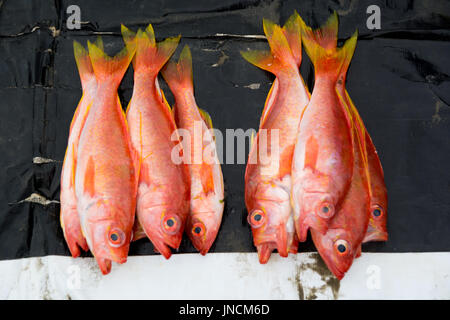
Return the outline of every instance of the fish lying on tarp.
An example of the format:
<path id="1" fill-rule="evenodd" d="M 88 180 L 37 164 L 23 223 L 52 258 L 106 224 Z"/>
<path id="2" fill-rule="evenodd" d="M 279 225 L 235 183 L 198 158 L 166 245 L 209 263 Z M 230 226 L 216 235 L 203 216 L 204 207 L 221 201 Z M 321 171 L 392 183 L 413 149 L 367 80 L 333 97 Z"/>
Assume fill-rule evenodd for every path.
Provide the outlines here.
<path id="1" fill-rule="evenodd" d="M 179 129 L 182 140 L 184 163 L 188 163 L 190 182 L 190 212 L 186 224 L 186 232 L 196 249 L 203 255 L 207 253 L 215 240 L 221 223 L 224 207 L 224 188 L 222 172 L 216 149 L 211 118 L 204 110 L 199 109 L 195 101 L 194 92 L 191 53 L 189 47 L 185 46 L 180 55 L 178 62 L 169 61 L 162 70 L 162 74 L 174 96 L 175 100 L 173 111 L 176 124 Z"/>
<path id="2" fill-rule="evenodd" d="M 77 207 L 77 200 L 75 194 L 75 184 L 76 152 L 80 135 L 97 89 L 97 83 L 88 53 L 80 43 L 75 40 L 73 44 L 74 50 L 74 54 L 81 82 L 83 94 L 76 109 L 70 126 L 68 142 L 61 173 L 60 194 L 60 201 L 61 205 L 60 216 L 60 220 L 64 235 L 70 251 L 73 257 L 78 257 L 80 254 L 80 248 L 86 251 L 89 249 L 86 241 L 82 233 L 79 218 Z M 100 37 L 96 45 L 102 48 Z"/>
<path id="3" fill-rule="evenodd" d="M 296 135 L 302 111 L 309 101 L 309 94 L 300 75 L 298 67 L 301 62 L 301 39 L 298 14 L 294 13 L 283 28 L 267 20 L 263 22 L 265 32 L 271 51 L 245 51 L 240 53 L 246 60 L 255 65 L 276 75 L 276 79 L 269 93 L 260 123 L 259 131 L 252 144 L 245 176 L 245 196 L 246 206 L 249 213 L 248 220 L 252 228 L 254 243 L 257 248 L 260 262 L 265 264 L 270 257 L 272 250 L 277 249 L 280 255 L 286 257 L 288 253 L 297 251 L 297 244 L 290 201 L 291 183 L 291 165 Z"/>
<path id="4" fill-rule="evenodd" d="M 144 231 L 141 236 L 146 236 L 150 239 L 157 251 L 168 258 L 172 255 L 171 248 L 177 249 L 180 244 L 184 230 L 185 221 L 189 212 L 189 204 L 190 196 L 188 180 L 189 175 L 187 166 L 183 164 L 177 164 L 171 160 L 172 151 L 179 142 L 171 138 L 176 131 L 176 126 L 169 107 L 159 86 L 157 77 L 160 70 L 176 49 L 180 38 L 169 38 L 162 42 L 156 43 L 153 29 L 150 24 L 143 32 L 140 28 L 137 34 L 137 50 L 133 61 L 134 73 L 134 81 L 133 94 L 126 112 L 132 144 L 139 154 L 140 174 L 137 197 L 137 215 L 138 223 Z M 125 39 L 134 37 L 131 31 L 122 26 L 122 31 Z M 140 237 L 140 232 L 135 232 L 134 240 Z"/>
<path id="5" fill-rule="evenodd" d="M 111 272 L 111 261 L 122 263 L 126 262 L 134 223 L 137 186 L 137 156 L 132 147 L 127 127 L 125 115 L 118 100 L 117 89 L 130 63 L 136 49 L 135 41 L 129 41 L 126 47 L 113 58 L 106 55 L 101 48 L 95 44 L 88 42 L 89 54 L 93 69 L 97 82 L 97 90 L 80 137 L 79 144 L 76 154 L 77 158 L 75 177 L 75 188 L 77 200 L 77 206 L 82 230 L 88 245 L 103 274 Z"/>
<path id="6" fill-rule="evenodd" d="M 310 101 L 301 119 L 295 149 L 292 168 L 292 178 L 293 182 L 292 195 L 296 230 L 300 241 L 306 241 L 307 232 L 310 227 L 325 233 L 332 218 L 338 210 L 338 206 L 345 196 L 352 178 L 353 166 L 353 148 L 350 128 L 351 124 L 346 111 L 342 106 L 335 88 L 341 67 L 346 57 L 346 47 L 336 51 L 337 16 L 335 13 L 322 28 L 313 31 L 302 22 L 302 39 L 305 49 L 314 65 L 315 71 L 315 82 Z"/>

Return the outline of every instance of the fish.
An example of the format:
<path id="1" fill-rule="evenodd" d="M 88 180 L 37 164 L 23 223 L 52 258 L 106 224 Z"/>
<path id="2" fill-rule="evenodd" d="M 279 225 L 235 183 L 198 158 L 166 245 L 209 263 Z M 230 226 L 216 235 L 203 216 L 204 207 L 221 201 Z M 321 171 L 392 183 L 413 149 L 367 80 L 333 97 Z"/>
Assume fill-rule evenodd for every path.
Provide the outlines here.
<path id="1" fill-rule="evenodd" d="M 355 131 L 358 135 L 362 145 L 363 153 L 363 159 L 365 164 L 368 177 L 370 199 L 369 203 L 370 213 L 369 224 L 366 235 L 363 242 L 376 241 L 387 241 L 388 237 L 387 228 L 387 206 L 388 204 L 387 191 L 384 180 L 384 174 L 382 166 L 375 147 L 370 135 L 365 126 L 363 121 L 345 86 L 347 72 L 351 59 L 346 59 L 341 69 L 337 82 L 336 89 L 339 95 L 343 100 L 349 113 L 349 116 L 356 125 Z"/>
<path id="2" fill-rule="evenodd" d="M 315 82 L 310 101 L 302 115 L 297 136 L 292 163 L 292 191 L 291 195 L 294 212 L 295 228 L 300 242 L 306 241 L 307 233 L 309 228 L 313 228 L 324 234 L 332 218 L 336 213 L 349 188 L 353 173 L 353 153 L 351 125 L 348 112 L 341 103 L 335 88 L 341 66 L 349 56 L 347 52 L 354 51 L 355 39 L 346 42 L 342 48 L 336 49 L 337 41 L 337 16 L 336 11 L 322 27 L 314 31 L 301 20 L 302 39 L 306 52 L 313 62 L 315 70 Z"/>
<path id="3" fill-rule="evenodd" d="M 136 43 L 130 40 L 123 49 L 114 57 L 109 57 L 94 43 L 88 42 L 89 55 L 97 82 L 97 90 L 79 140 L 75 178 L 75 191 L 77 199 L 77 206 L 83 235 L 103 274 L 110 273 L 112 261 L 122 264 L 126 262 L 134 224 L 138 176 L 136 168 L 138 159 L 135 151 L 132 147 L 125 116 L 118 98 L 117 89 L 132 59 L 136 49 Z"/>
<path id="4" fill-rule="evenodd" d="M 378 154 L 369 134 L 367 132 L 366 136 L 366 140 L 368 164 L 370 175 L 370 192 L 371 197 L 370 202 L 370 216 L 368 230 L 363 242 L 365 243 L 371 241 L 388 241 L 387 220 L 388 197 L 384 179 L 384 174 Z"/>
<path id="5" fill-rule="evenodd" d="M 87 243 L 82 233 L 77 208 L 77 200 L 75 194 L 75 184 L 76 152 L 80 135 L 97 89 L 97 83 L 88 52 L 78 41 L 73 41 L 74 55 L 78 70 L 81 82 L 83 94 L 78 104 L 71 123 L 69 131 L 69 136 L 61 173 L 60 192 L 60 220 L 62 229 L 72 257 L 78 257 L 80 254 L 80 248 L 85 251 L 89 250 Z M 96 45 L 102 48 L 103 45 L 99 37 Z"/>
<path id="6" fill-rule="evenodd" d="M 348 191 L 338 211 L 331 220 L 325 234 L 311 227 L 311 235 L 314 243 L 319 253 L 331 272 L 340 280 L 345 276 L 345 274 L 350 268 L 355 258 L 361 256 L 361 245 L 367 230 L 369 219 L 369 185 L 367 172 L 363 157 L 363 152 L 362 143 L 357 132 L 357 125 L 353 123 L 353 132 L 355 139 L 353 146 L 354 152 L 354 167 L 352 180 Z M 341 103 L 345 104 L 345 100 L 341 99 Z"/>
<path id="7" fill-rule="evenodd" d="M 252 144 L 245 173 L 245 201 L 248 213 L 247 219 L 252 229 L 253 241 L 258 252 L 259 262 L 263 264 L 267 263 L 273 250 L 277 249 L 280 256 L 286 257 L 290 251 L 296 253 L 298 242 L 295 237 L 295 232 L 290 201 L 291 181 L 291 165 L 296 136 L 301 114 L 309 100 L 309 94 L 300 75 L 298 67 L 301 62 L 301 38 L 298 14 L 294 13 L 285 26 L 284 31 L 281 27 L 266 19 L 263 20 L 263 27 L 270 46 L 270 51 L 241 51 L 243 58 L 256 66 L 274 74 L 276 78 L 267 98 L 260 123 L 260 128 Z M 261 149 L 265 154 L 261 155 Z"/>
<path id="8" fill-rule="evenodd" d="M 211 118 L 208 113 L 198 107 L 194 95 L 192 56 L 189 48 L 186 44 L 180 54 L 178 62 L 171 60 L 163 68 L 161 73 L 173 94 L 175 101 L 172 111 L 182 142 L 183 162 L 188 164 L 190 188 L 190 209 L 185 228 L 187 234 L 195 248 L 203 255 L 207 253 L 216 239 L 221 224 L 224 208 L 224 185 L 221 167 L 217 153 Z"/>
<path id="9" fill-rule="evenodd" d="M 157 251 L 167 259 L 171 256 L 172 252 L 170 248 L 178 249 L 184 230 L 185 222 L 189 213 L 190 189 L 188 167 L 184 164 L 176 164 L 172 161 L 171 153 L 178 143 L 178 139 L 172 139 L 172 135 L 176 132 L 176 125 L 169 106 L 159 85 L 157 76 L 160 70 L 177 48 L 180 36 L 156 43 L 153 27 L 150 23 L 144 31 L 139 29 L 137 33 L 137 46 L 136 53 L 133 59 L 134 75 L 134 84 L 132 97 L 126 111 L 127 121 L 133 147 L 139 154 L 139 178 L 137 196 L 137 221 L 144 232 L 135 232 L 134 240 L 145 235 L 150 239 Z M 134 37 L 133 32 L 123 26 L 122 31 L 126 40 Z"/>

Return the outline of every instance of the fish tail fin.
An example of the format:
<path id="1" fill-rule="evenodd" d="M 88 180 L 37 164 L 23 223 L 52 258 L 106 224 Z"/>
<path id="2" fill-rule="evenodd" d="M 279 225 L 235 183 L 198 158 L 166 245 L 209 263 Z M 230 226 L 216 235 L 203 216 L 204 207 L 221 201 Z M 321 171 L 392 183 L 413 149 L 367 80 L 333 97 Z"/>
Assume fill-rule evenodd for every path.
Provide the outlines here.
<path id="1" fill-rule="evenodd" d="M 337 79 L 342 66 L 345 59 L 348 48 L 348 43 L 341 48 L 337 48 L 338 17 L 335 11 L 324 25 L 318 29 L 314 30 L 311 27 L 307 26 L 303 20 L 301 20 L 302 40 L 307 53 L 314 65 L 316 75 L 326 74 Z"/>
<path id="2" fill-rule="evenodd" d="M 301 65 L 302 57 L 301 31 L 301 19 L 297 11 L 296 10 L 288 19 L 284 25 L 282 30 L 287 40 L 291 50 L 293 56 L 298 67 Z"/>
<path id="3" fill-rule="evenodd" d="M 332 50 L 337 47 L 338 33 L 338 16 L 335 10 L 333 13 L 327 20 L 320 28 L 314 30 L 308 26 L 306 24 L 300 17 L 300 21 L 302 33 L 302 36 L 308 35 L 307 36 L 306 40 L 313 39 L 320 46 L 326 50 Z"/>
<path id="4" fill-rule="evenodd" d="M 264 31 L 268 40 L 271 51 L 264 50 L 262 51 L 253 50 L 249 51 L 241 51 L 241 55 L 249 62 L 260 68 L 270 72 L 276 75 L 282 70 L 287 69 L 298 68 L 295 59 L 285 35 L 281 27 L 266 19 L 263 20 Z"/>
<path id="5" fill-rule="evenodd" d="M 112 81 L 118 87 L 134 55 L 136 48 L 135 41 L 130 41 L 118 54 L 113 57 L 108 56 L 96 43 L 92 43 L 88 41 L 89 54 L 93 69 L 98 83 L 106 81 Z"/>
<path id="6" fill-rule="evenodd" d="M 161 71 L 163 76 L 165 80 L 168 84 L 171 90 L 174 94 L 181 91 L 189 90 L 193 91 L 193 82 L 192 59 L 191 52 L 188 46 L 185 45 L 180 55 L 178 62 L 170 61 L 165 65 Z"/>
<path id="7" fill-rule="evenodd" d="M 344 86 L 346 78 L 346 77 L 348 69 L 354 53 L 358 36 L 358 30 L 356 30 L 353 34 L 346 42 L 343 48 L 344 48 L 346 44 L 347 46 L 345 53 L 346 55 L 343 62 L 341 69 L 339 73 L 339 78 Z"/>
<path id="8" fill-rule="evenodd" d="M 177 47 L 181 36 L 168 38 L 161 42 L 156 43 L 154 31 L 152 26 L 150 23 L 144 31 L 139 30 L 137 34 L 137 45 L 136 54 L 133 60 L 133 66 L 137 71 L 142 69 L 150 72 L 156 75 L 172 55 Z"/>
<path id="9" fill-rule="evenodd" d="M 83 90 L 86 86 L 88 81 L 94 77 L 95 77 L 88 51 L 77 41 L 73 41 L 74 55 L 80 77 L 81 83 Z"/>

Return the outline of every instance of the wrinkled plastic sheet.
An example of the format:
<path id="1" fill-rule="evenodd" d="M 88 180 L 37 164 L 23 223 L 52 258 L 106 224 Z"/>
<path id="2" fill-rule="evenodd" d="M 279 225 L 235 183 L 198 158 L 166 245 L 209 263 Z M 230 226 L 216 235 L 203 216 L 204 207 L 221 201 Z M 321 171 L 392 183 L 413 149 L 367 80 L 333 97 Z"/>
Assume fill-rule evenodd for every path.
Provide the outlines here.
<path id="1" fill-rule="evenodd" d="M 177 54 L 185 43 L 191 47 L 193 58 L 195 91 L 198 104 L 210 113 L 215 127 L 225 132 L 227 128 L 257 129 L 264 102 L 274 76 L 251 65 L 240 57 L 239 50 L 266 48 L 262 27 L 263 16 L 282 24 L 296 8 L 308 24 L 318 27 L 336 9 L 340 18 L 339 38 L 344 41 L 358 28 L 360 34 L 355 54 L 348 73 L 347 88 L 358 109 L 377 148 L 384 169 L 389 198 L 388 226 L 390 237 L 388 243 L 371 243 L 363 246 L 363 251 L 394 252 L 450 251 L 450 121 L 449 58 L 450 46 L 450 10 L 448 1 L 374 1 L 322 1 L 259 1 L 255 0 L 189 1 L 162 0 L 156 1 L 81 1 L 7 0 L 0 3 L 0 259 L 50 255 L 69 255 L 59 223 L 59 182 L 70 122 L 81 95 L 81 88 L 72 50 L 73 39 L 85 43 L 101 35 L 108 53 L 113 54 L 123 46 L 120 30 L 121 23 L 134 30 L 152 23 L 158 40 L 181 34 L 182 38 Z M 224 164 L 223 169 L 226 192 L 226 204 L 221 229 L 211 252 L 254 252 L 244 201 L 244 164 Z M 367 30 L 367 7 L 373 3 L 381 7 L 381 30 Z M 81 8 L 81 30 L 68 30 L 66 8 L 74 3 Z M 119 89 L 122 105 L 126 106 L 132 94 L 133 73 L 130 67 Z M 147 238 L 131 244 L 130 255 L 154 254 L 153 248 Z M 311 89 L 314 82 L 313 68 L 305 53 L 300 72 Z M 179 253 L 196 252 L 186 237 L 179 248 Z M 299 246 L 299 251 L 315 251 L 313 243 L 309 240 Z M 171 104 L 174 100 L 163 80 L 161 84 Z"/>

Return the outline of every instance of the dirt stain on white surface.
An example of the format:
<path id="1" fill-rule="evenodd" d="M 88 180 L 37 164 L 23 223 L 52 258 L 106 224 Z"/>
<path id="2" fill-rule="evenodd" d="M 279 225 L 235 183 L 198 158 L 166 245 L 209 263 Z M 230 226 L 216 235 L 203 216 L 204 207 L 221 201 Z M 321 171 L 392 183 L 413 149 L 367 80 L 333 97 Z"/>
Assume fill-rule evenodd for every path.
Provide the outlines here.
<path id="1" fill-rule="evenodd" d="M 328 298 L 337 299 L 338 297 L 340 286 L 340 282 L 329 270 L 319 254 L 315 253 L 310 256 L 311 257 L 310 261 L 301 263 L 297 267 L 294 281 L 298 292 L 298 298 L 301 300 L 313 300 L 323 298 Z"/>

